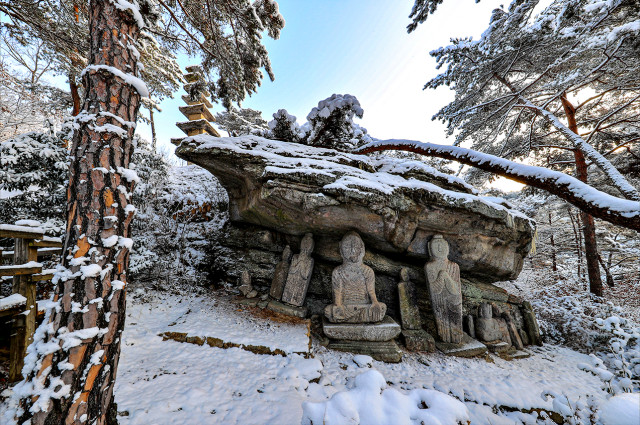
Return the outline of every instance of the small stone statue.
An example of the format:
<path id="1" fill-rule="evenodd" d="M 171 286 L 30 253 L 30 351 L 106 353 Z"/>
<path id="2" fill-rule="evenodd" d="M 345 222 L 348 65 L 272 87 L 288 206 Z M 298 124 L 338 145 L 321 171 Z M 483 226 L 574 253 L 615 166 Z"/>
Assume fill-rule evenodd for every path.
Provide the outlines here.
<path id="1" fill-rule="evenodd" d="M 314 248 L 314 242 L 312 233 L 307 233 L 303 238 L 300 245 L 300 254 L 294 255 L 290 266 L 282 296 L 282 301 L 295 306 L 302 306 L 304 302 L 313 270 L 314 261 L 310 256 Z"/>
<path id="2" fill-rule="evenodd" d="M 449 249 L 448 242 L 440 235 L 435 235 L 429 243 L 428 248 L 431 260 L 425 264 L 425 272 L 430 291 L 431 299 L 439 337 L 445 342 L 458 344 L 462 342 L 463 333 L 462 324 L 462 297 L 459 266 L 448 259 Z"/>
<path id="3" fill-rule="evenodd" d="M 240 284 L 239 289 L 243 296 L 249 298 L 253 298 L 257 296 L 257 291 L 253 287 L 251 281 L 251 277 L 248 271 L 244 270 L 241 274 L 240 279 Z"/>
<path id="4" fill-rule="evenodd" d="M 284 249 L 282 255 L 282 259 L 276 266 L 274 273 L 270 290 L 270 296 L 279 301 L 282 297 L 284 288 L 287 278 L 289 271 L 291 259 L 291 249 L 288 244 Z"/>
<path id="5" fill-rule="evenodd" d="M 490 342 L 504 339 L 503 338 L 503 332 L 500 327 L 500 323 L 493 316 L 493 306 L 489 303 L 481 303 L 478 308 L 478 317 L 475 324 L 476 334 L 481 341 Z"/>
<path id="6" fill-rule="evenodd" d="M 400 273 L 400 277 L 401 281 L 398 284 L 398 288 L 400 311 L 403 329 L 409 329 L 413 330 L 422 329 L 420 313 L 417 301 L 417 296 L 414 284 L 410 281 L 408 268 L 402 267 Z"/>
<path id="7" fill-rule="evenodd" d="M 358 234 L 354 232 L 348 232 L 340 242 L 340 252 L 344 263 L 334 269 L 332 275 L 332 287 L 334 303 L 325 308 L 325 316 L 332 323 L 361 323 L 380 322 L 385 316 L 387 305 L 378 301 L 375 292 L 375 278 L 374 271 L 369 267 L 363 264 L 365 249 L 364 243 Z"/>

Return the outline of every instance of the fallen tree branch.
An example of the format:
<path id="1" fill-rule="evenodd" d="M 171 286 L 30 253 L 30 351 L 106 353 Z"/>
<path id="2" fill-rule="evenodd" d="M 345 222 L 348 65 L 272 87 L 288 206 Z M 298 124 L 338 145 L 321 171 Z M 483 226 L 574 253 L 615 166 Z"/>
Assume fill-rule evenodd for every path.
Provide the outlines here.
<path id="1" fill-rule="evenodd" d="M 640 202 L 619 198 L 600 191 L 586 184 L 571 176 L 545 168 L 521 164 L 498 157 L 459 147 L 420 142 L 416 141 L 391 139 L 375 141 L 357 149 L 354 153 L 363 154 L 387 150 L 396 150 L 412 152 L 422 155 L 438 157 L 451 160 L 502 176 L 521 183 L 544 190 L 568 202 L 581 210 L 605 221 L 640 232 Z"/>

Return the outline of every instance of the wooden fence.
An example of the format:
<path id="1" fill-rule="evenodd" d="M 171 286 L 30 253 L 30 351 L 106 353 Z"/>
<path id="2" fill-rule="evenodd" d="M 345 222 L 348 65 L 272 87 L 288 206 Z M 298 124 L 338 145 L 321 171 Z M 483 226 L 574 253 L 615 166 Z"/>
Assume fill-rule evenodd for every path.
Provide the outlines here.
<path id="1" fill-rule="evenodd" d="M 36 282 L 52 279 L 54 269 L 44 270 L 37 259 L 62 252 L 62 244 L 59 238 L 45 237 L 42 229 L 32 227 L 0 224 L 0 238 L 14 238 L 14 251 L 2 251 L 0 257 L 0 277 L 12 277 L 12 295 L 0 299 L 0 317 L 13 317 L 10 346 L 10 357 L 9 380 L 13 382 L 20 379 L 27 346 L 32 342 L 36 326 L 37 309 L 36 292 Z M 13 265 L 2 265 L 5 259 L 13 258 Z"/>

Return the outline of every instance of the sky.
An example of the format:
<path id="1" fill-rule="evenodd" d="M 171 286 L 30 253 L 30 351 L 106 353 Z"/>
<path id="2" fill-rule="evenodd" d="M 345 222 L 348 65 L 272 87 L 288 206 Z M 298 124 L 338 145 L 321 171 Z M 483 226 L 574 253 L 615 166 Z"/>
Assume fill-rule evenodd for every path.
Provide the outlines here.
<path id="1" fill-rule="evenodd" d="M 267 121 L 271 120 L 273 112 L 283 108 L 297 117 L 300 124 L 306 122 L 306 116 L 317 103 L 335 93 L 351 94 L 357 97 L 364 110 L 363 120 L 355 121 L 366 128 L 371 136 L 381 139 L 402 138 L 449 144 L 454 140 L 445 138 L 444 124 L 430 120 L 435 113 L 453 99 L 453 92 L 446 88 L 423 90 L 425 83 L 438 74 L 435 60 L 428 55 L 430 51 L 449 44 L 452 37 L 472 36 L 477 39 L 488 25 L 491 11 L 502 3 L 497 0 L 483 0 L 477 5 L 474 0 L 448 0 L 423 24 L 410 35 L 406 31 L 413 0 L 278 0 L 280 11 L 287 22 L 278 40 L 264 38 L 275 75 L 275 81 L 271 82 L 266 75 L 258 92 L 244 101 L 242 106 L 260 110 Z M 166 99 L 161 104 L 162 112 L 155 115 L 159 148 L 171 152 L 176 148 L 168 142 L 171 137 L 182 137 L 182 132 L 175 126 L 175 122 L 186 120 L 177 110 L 183 103 L 179 96 L 185 92 L 181 89 L 173 99 Z M 150 130 L 141 123 L 138 131 L 150 140 Z M 180 57 L 179 62 L 183 68 L 197 60 Z M 213 112 L 222 111 L 221 105 L 214 105 Z"/>

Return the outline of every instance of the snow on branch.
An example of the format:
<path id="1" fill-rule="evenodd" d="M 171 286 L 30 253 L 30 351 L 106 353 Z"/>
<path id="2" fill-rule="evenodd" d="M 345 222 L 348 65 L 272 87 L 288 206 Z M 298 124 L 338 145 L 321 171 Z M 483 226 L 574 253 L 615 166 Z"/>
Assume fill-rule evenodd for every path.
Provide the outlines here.
<path id="1" fill-rule="evenodd" d="M 428 156 L 434 156 L 455 161 L 487 171 L 533 187 L 541 189 L 553 194 L 595 217 L 626 228 L 640 231 L 640 202 L 619 198 L 600 191 L 586 184 L 571 176 L 545 168 L 521 164 L 498 157 L 459 147 L 435 144 L 409 140 L 391 139 L 372 142 L 354 151 L 355 153 L 362 154 L 386 150 L 397 150 L 406 151 Z"/>
<path id="2" fill-rule="evenodd" d="M 518 99 L 524 104 L 515 106 L 523 106 L 537 112 L 564 135 L 572 144 L 576 148 L 582 152 L 584 156 L 598 166 L 611 180 L 613 184 L 625 197 L 636 201 L 640 201 L 640 192 L 630 184 L 610 162 L 601 154 L 589 144 L 563 124 L 555 115 L 543 108 L 537 106 L 527 99 L 518 94 Z"/>

